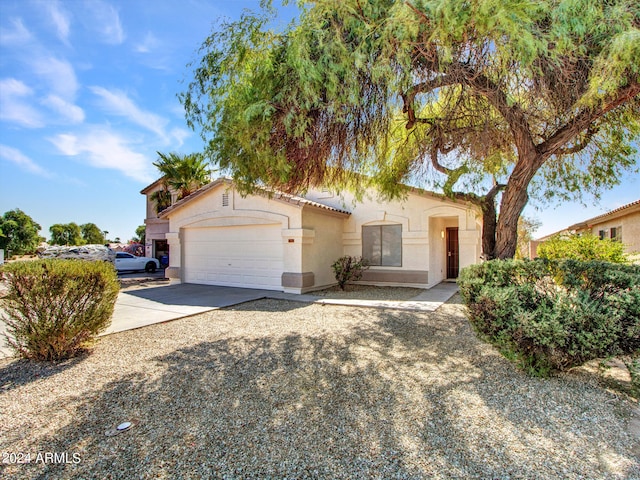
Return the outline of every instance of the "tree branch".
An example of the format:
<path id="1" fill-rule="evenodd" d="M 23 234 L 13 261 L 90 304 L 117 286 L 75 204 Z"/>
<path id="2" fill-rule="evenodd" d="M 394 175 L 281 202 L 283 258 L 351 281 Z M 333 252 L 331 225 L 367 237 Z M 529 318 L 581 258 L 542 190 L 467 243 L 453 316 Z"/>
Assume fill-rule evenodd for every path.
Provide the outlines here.
<path id="1" fill-rule="evenodd" d="M 582 131 L 589 128 L 594 122 L 605 115 L 609 112 L 640 94 L 640 82 L 634 82 L 629 85 L 619 90 L 617 96 L 607 103 L 595 108 L 586 109 L 579 113 L 558 130 L 538 147 L 543 159 L 545 159 L 553 155 L 562 154 L 563 146 Z M 576 153 L 569 151 L 572 149 L 568 149 L 568 153 Z"/>

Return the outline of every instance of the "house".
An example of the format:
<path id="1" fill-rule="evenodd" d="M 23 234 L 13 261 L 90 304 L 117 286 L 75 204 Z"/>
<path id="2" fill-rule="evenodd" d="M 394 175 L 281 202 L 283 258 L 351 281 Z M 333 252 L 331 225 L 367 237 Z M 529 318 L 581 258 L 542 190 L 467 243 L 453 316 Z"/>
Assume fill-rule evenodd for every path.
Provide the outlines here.
<path id="1" fill-rule="evenodd" d="M 537 248 L 540 244 L 556 235 L 580 234 L 589 233 L 599 237 L 601 239 L 611 239 L 623 243 L 625 247 L 625 252 L 631 255 L 636 261 L 640 260 L 640 199 L 605 213 L 572 225 L 556 233 L 542 237 L 530 243 L 530 258 L 537 258 Z"/>
<path id="2" fill-rule="evenodd" d="M 243 197 L 234 188 L 230 180 L 221 177 L 157 214 L 151 195 L 162 186 L 157 182 L 141 191 L 147 196 L 147 255 L 155 255 L 168 242 L 170 262 L 165 274 L 175 283 L 179 282 L 265 289 L 302 293 L 336 284 L 331 264 L 343 255 L 363 256 L 371 263 L 360 282 L 369 284 L 410 286 L 428 288 L 448 279 L 456 279 L 460 268 L 479 262 L 481 251 L 481 213 L 477 208 L 464 202 L 455 202 L 424 190 L 412 189 L 405 201 L 380 202 L 373 196 L 357 202 L 351 194 L 338 194 L 325 190 L 311 190 L 302 197 L 265 190 Z"/>

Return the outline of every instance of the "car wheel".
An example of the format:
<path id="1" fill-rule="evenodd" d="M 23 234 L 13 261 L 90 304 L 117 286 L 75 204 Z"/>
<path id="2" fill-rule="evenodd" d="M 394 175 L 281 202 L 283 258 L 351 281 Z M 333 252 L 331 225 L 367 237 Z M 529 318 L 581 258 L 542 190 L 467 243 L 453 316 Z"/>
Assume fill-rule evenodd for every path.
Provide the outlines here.
<path id="1" fill-rule="evenodd" d="M 153 262 L 148 262 L 145 267 L 145 271 L 149 273 L 155 273 L 156 269 L 156 264 Z"/>

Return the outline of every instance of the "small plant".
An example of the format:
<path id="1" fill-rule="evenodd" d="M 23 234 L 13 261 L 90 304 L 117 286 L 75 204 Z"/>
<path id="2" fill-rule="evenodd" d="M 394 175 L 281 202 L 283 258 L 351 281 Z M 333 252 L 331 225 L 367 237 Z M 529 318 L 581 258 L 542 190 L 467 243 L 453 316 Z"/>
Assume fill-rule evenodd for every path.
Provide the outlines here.
<path id="1" fill-rule="evenodd" d="M 364 271 L 369 268 L 368 267 L 365 260 L 360 257 L 343 256 L 334 262 L 332 266 L 336 279 L 341 290 L 345 290 L 345 285 L 351 281 L 357 281 L 361 279 Z"/>
<path id="2" fill-rule="evenodd" d="M 0 271 L 7 283 L 9 293 L 0 300 L 0 305 L 4 311 L 2 317 L 8 328 L 5 334 L 9 347 L 22 357 L 40 360 L 60 360 L 72 357 L 85 350 L 98 334 L 109 326 L 119 288 L 117 276 L 112 263 L 97 261 L 48 259 L 48 260 L 17 262 L 4 265 Z"/>

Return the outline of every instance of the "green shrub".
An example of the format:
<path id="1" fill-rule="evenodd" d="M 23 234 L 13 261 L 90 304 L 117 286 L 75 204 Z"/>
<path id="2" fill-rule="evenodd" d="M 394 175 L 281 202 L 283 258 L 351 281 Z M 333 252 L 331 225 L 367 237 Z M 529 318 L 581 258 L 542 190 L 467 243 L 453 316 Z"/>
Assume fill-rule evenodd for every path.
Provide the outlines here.
<path id="1" fill-rule="evenodd" d="M 368 268 L 365 261 L 360 257 L 343 256 L 334 262 L 332 266 L 338 284 L 343 291 L 347 282 L 352 281 L 356 281 L 361 279 L 364 271 Z"/>
<path id="2" fill-rule="evenodd" d="M 575 260 L 553 261 L 534 261 L 495 260 L 463 269 L 458 282 L 474 329 L 530 374 L 542 376 L 583 364 L 591 359 L 640 352 L 640 267 L 592 261 L 584 262 Z"/>
<path id="3" fill-rule="evenodd" d="M 69 358 L 85 350 L 98 334 L 109 326 L 119 288 L 116 272 L 112 264 L 106 262 L 50 259 L 46 260 L 17 262 L 4 265 L 0 271 L 9 286 L 8 294 L 0 300 L 0 305 L 4 311 L 3 320 L 8 326 L 6 336 L 9 346 L 21 357 L 42 360 L 59 360 Z"/>
<path id="4" fill-rule="evenodd" d="M 621 242 L 610 239 L 601 239 L 591 234 L 580 234 L 582 235 L 555 236 L 548 240 L 538 246 L 537 251 L 538 256 L 550 260 L 554 260 L 569 259 L 587 261 L 596 260 L 614 263 L 629 263 L 628 255 L 624 251 L 624 246 Z"/>

